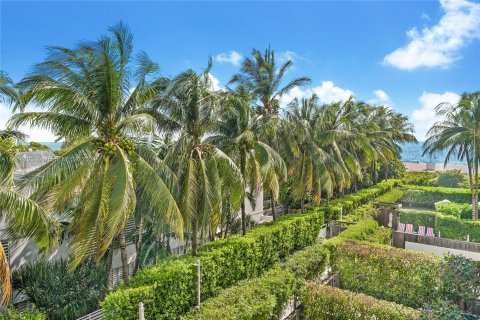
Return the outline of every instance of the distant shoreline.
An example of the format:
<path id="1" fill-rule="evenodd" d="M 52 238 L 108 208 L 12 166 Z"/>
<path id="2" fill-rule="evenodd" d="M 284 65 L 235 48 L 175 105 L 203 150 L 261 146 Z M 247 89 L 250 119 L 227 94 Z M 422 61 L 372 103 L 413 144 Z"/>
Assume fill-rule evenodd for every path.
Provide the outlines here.
<path id="1" fill-rule="evenodd" d="M 401 162 L 405 165 L 407 172 L 428 172 L 439 171 L 454 170 L 458 170 L 464 173 L 468 173 L 468 166 L 464 164 L 448 164 L 444 167 L 444 163 L 437 163 L 415 162 L 405 162 Z"/>

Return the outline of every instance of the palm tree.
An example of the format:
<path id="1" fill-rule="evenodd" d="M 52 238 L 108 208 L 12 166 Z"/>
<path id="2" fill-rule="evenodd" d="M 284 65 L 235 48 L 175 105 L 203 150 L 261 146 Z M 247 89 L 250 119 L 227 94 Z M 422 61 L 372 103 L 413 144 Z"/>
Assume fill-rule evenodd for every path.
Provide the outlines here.
<path id="1" fill-rule="evenodd" d="M 428 138 L 423 145 L 424 150 L 424 154 L 433 154 L 440 151 L 447 151 L 445 159 L 445 166 L 454 156 L 462 160 L 467 160 L 472 196 L 472 219 L 478 219 L 478 200 L 480 149 L 480 92 L 476 92 L 471 94 L 464 93 L 457 104 L 443 103 L 439 105 L 435 108 L 437 116 L 444 118 L 441 121 L 437 121 L 429 130 L 427 134 Z"/>
<path id="2" fill-rule="evenodd" d="M 257 193 L 264 183 L 269 183 L 278 198 L 278 182 L 276 173 L 279 172 L 281 176 L 286 176 L 286 169 L 283 160 L 278 153 L 259 137 L 265 123 L 262 116 L 257 114 L 252 114 L 249 104 L 250 96 L 246 90 L 240 87 L 237 93 L 229 93 L 222 101 L 224 108 L 220 114 L 216 126 L 216 133 L 205 140 L 216 145 L 225 152 L 240 165 L 240 171 L 243 179 L 250 194 L 250 201 L 254 207 Z M 241 202 L 241 210 L 242 232 L 245 236 L 246 228 L 245 195 Z"/>
<path id="3" fill-rule="evenodd" d="M 231 206 L 238 211 L 245 189 L 240 171 L 231 158 L 214 145 L 205 140 L 215 124 L 218 106 L 217 95 L 213 92 L 209 72 L 211 65 L 211 61 L 204 72 L 199 74 L 192 70 L 185 71 L 174 78 L 167 92 L 169 100 L 160 106 L 174 123 L 180 128 L 178 132 L 178 139 L 175 145 L 171 147 L 166 156 L 165 160 L 174 168 L 180 182 L 178 201 L 183 215 L 192 236 L 192 254 L 196 256 L 199 237 L 204 238 L 208 233 L 215 234 L 219 224 L 222 205 L 222 188 L 228 188 Z"/>
<path id="4" fill-rule="evenodd" d="M 285 131 L 293 137 L 295 142 L 293 151 L 286 152 L 289 164 L 289 170 L 293 180 L 292 187 L 292 194 L 295 199 L 301 201 L 301 211 L 304 212 L 305 199 L 307 195 L 312 194 L 314 203 L 318 205 L 323 191 L 329 196 L 332 195 L 334 189 L 337 184 L 341 184 L 343 177 L 343 173 L 341 167 L 329 153 L 321 147 L 319 136 L 319 114 L 318 99 L 315 94 L 310 98 L 304 98 L 300 101 L 296 99 L 290 103 L 290 108 L 286 113 L 287 124 Z"/>
<path id="5" fill-rule="evenodd" d="M 174 198 L 170 191 L 164 164 L 145 146 L 133 143 L 138 139 L 151 133 L 155 128 L 162 129 L 161 114 L 148 107 L 165 84 L 164 79 L 147 80 L 155 76 L 158 66 L 143 52 L 137 55 L 135 71 L 132 65 L 132 36 L 125 24 L 121 23 L 109 29 L 110 33 L 93 42 L 85 42 L 72 49 L 51 46 L 49 56 L 45 61 L 35 66 L 33 73 L 21 81 L 21 85 L 30 99 L 47 110 L 40 112 L 27 112 L 14 115 L 8 124 L 14 128 L 25 124 L 51 130 L 59 137 L 66 140 L 69 147 L 67 151 L 53 161 L 25 176 L 20 183 L 20 190 L 38 203 L 48 212 L 68 212 L 72 218 L 68 231 L 71 243 L 72 268 L 76 267 L 86 256 L 94 256 L 98 262 L 111 246 L 114 239 L 118 239 L 122 262 L 124 282 L 128 285 L 128 265 L 126 249 L 125 230 L 127 222 L 133 215 L 137 204 L 141 204 L 144 215 L 171 224 L 181 238 L 183 230 L 183 220 Z"/>
<path id="6" fill-rule="evenodd" d="M 293 65 L 293 61 L 289 60 L 279 65 L 276 59 L 274 51 L 269 48 L 262 54 L 258 49 L 252 49 L 252 57 L 246 58 L 243 62 L 239 73 L 235 74 L 229 82 L 231 84 L 236 84 L 245 88 L 251 93 L 253 105 L 257 113 L 264 115 L 264 120 L 273 124 L 278 124 L 281 122 L 279 118 L 280 101 L 282 97 L 290 92 L 294 88 L 305 85 L 310 84 L 311 80 L 307 77 L 299 77 L 289 81 L 285 84 L 285 76 L 288 71 Z M 277 139 L 275 131 L 265 131 L 266 136 L 262 138 L 266 141 L 271 141 L 270 146 L 279 151 L 279 143 Z M 273 189 L 269 188 L 270 197 L 271 201 L 272 213 L 275 217 L 275 203 L 276 197 Z M 269 181 L 279 180 L 280 176 L 275 176 Z"/>

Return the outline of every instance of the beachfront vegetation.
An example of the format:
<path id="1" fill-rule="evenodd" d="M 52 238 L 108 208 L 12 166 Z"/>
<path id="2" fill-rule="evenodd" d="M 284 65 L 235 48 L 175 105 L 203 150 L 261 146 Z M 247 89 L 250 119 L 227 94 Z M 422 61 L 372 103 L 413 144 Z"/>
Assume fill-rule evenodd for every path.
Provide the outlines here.
<path id="1" fill-rule="evenodd" d="M 58 221 L 52 218 L 61 214 L 69 222 L 64 235 L 70 245 L 69 267 L 72 271 L 90 258 L 110 270 L 113 251 L 120 250 L 123 270 L 123 285 L 103 301 L 107 316 L 117 317 L 119 311 L 128 319 L 137 311 L 136 302 L 144 302 L 151 314 L 161 318 L 175 317 L 190 310 L 196 299 L 192 265 L 198 258 L 202 264 L 202 297 L 207 298 L 243 280 L 259 276 L 292 253 L 314 243 L 325 217 L 334 218 L 353 213 L 359 207 L 357 221 L 376 214 L 368 203 L 396 186 L 397 181 L 387 181 L 365 188 L 400 171 L 388 169 L 399 157 L 401 142 L 414 141 L 411 125 L 406 117 L 382 106 L 374 106 L 352 99 L 323 105 L 315 95 L 285 104 L 282 100 L 291 89 L 309 83 L 307 76 L 287 81 L 284 76 L 294 62 L 276 63 L 274 50 L 253 50 L 252 56 L 245 59 L 239 73 L 233 76 L 228 89 L 216 90 L 211 80 L 211 60 L 203 71 L 188 70 L 170 79 L 159 75 L 158 66 L 144 52 L 134 55 L 131 34 L 125 24 L 118 24 L 96 42 L 84 42 L 73 48 L 50 47 L 48 56 L 17 84 L 8 81 L 0 83 L 2 96 L 16 112 L 9 121 L 10 130 L 1 135 L 0 212 L 10 223 L 12 234 L 33 239 L 46 249 L 58 241 Z M 24 125 L 48 129 L 65 141 L 62 153 L 53 161 L 13 182 L 13 171 L 19 135 L 13 131 Z M 143 252 L 165 234 L 192 242 L 192 255 L 177 259 L 167 258 L 153 267 L 139 271 L 130 284 L 126 247 L 126 225 L 133 220 L 137 230 L 134 241 L 142 261 L 156 261 L 156 257 L 146 259 Z M 252 203 L 263 187 L 274 208 L 283 185 L 289 198 L 303 211 L 308 207 L 319 207 L 308 214 L 277 219 L 274 224 L 247 231 L 245 200 Z M 345 233 L 345 237 L 359 229 L 358 238 L 364 238 L 377 224 L 367 220 Z M 240 209 L 242 236 L 226 237 Z M 35 102 L 43 111 L 26 112 L 24 106 Z M 220 236 L 227 238 L 199 246 Z M 384 243 L 385 232 L 377 236 Z M 278 312 L 277 305 L 272 305 L 274 314 Z M 307 267 L 305 273 L 314 274 Z M 142 267 L 138 259 L 136 268 Z"/>
<path id="2" fill-rule="evenodd" d="M 442 103 L 435 108 L 437 116 L 444 119 L 435 123 L 428 132 L 428 138 L 424 145 L 424 154 L 433 154 L 439 151 L 447 151 L 444 163 L 446 164 L 454 157 L 467 162 L 468 172 L 471 191 L 472 215 L 472 219 L 478 219 L 478 205 L 480 150 L 480 92 L 464 93 L 457 104 Z"/>

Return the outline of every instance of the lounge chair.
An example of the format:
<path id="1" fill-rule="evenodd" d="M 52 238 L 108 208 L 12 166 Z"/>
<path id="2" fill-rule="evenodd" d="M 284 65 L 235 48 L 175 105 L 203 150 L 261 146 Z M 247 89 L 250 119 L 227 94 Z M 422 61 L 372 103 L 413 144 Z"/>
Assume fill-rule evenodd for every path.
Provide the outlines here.
<path id="1" fill-rule="evenodd" d="M 405 231 L 405 233 L 413 233 L 413 224 L 406 224 Z"/>
<path id="2" fill-rule="evenodd" d="M 435 237 L 434 230 L 433 228 L 428 227 L 426 232 L 426 236 L 433 237 Z"/>
<path id="3" fill-rule="evenodd" d="M 399 223 L 397 228 L 397 232 L 403 232 L 401 233 L 405 232 L 405 224 L 401 223 Z"/>
<path id="4" fill-rule="evenodd" d="M 427 235 L 426 234 L 426 227 L 424 226 L 419 226 L 418 231 L 418 235 L 423 236 Z"/>

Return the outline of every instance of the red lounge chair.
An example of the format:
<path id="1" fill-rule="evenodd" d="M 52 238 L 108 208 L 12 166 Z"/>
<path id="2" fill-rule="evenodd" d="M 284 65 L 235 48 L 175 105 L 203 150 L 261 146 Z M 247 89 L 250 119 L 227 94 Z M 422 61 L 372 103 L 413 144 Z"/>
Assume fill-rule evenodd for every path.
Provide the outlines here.
<path id="1" fill-rule="evenodd" d="M 433 228 L 428 227 L 426 232 L 426 236 L 433 237 L 435 237 L 434 230 Z"/>
<path id="2" fill-rule="evenodd" d="M 406 224 L 405 231 L 405 233 L 413 233 L 413 224 Z"/>
<path id="3" fill-rule="evenodd" d="M 419 226 L 418 233 L 418 235 L 425 236 L 426 234 L 426 227 L 424 226 Z"/>
<path id="4" fill-rule="evenodd" d="M 401 223 L 398 224 L 397 232 L 403 232 L 401 233 L 405 232 L 405 224 Z"/>

